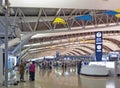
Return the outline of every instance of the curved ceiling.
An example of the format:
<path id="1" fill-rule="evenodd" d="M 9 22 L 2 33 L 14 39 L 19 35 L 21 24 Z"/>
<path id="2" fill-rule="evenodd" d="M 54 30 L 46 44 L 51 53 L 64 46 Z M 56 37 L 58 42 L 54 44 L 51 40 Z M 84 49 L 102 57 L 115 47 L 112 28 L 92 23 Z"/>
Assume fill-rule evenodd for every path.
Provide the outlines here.
<path id="1" fill-rule="evenodd" d="M 27 7 L 31 8 L 29 7 L 36 8 L 70 8 L 85 9 L 104 9 L 111 10 L 115 9 L 120 8 L 119 4 L 120 2 L 119 0 L 96 0 L 98 1 L 94 0 L 72 0 L 68 1 L 62 0 L 57 1 L 55 0 L 29 0 L 31 1 L 27 0 L 16 0 L 18 1 L 14 0 L 9 0 L 11 8 L 12 7 Z"/>
<path id="2" fill-rule="evenodd" d="M 82 43 L 83 44 L 72 43 L 74 44 L 70 44 L 66 45 L 69 47 L 65 47 L 64 45 L 60 45 L 64 48 L 66 48 L 65 51 L 60 52 L 61 55 L 67 55 L 69 52 L 69 54 L 72 53 L 71 55 L 89 55 L 94 53 L 95 51 L 95 46 L 93 42 L 93 44 L 89 44 L 85 43 L 86 44 Z M 112 41 L 105 40 L 104 42 L 103 40 L 103 52 L 117 51 L 116 50 L 116 49 L 119 50 L 119 48 L 118 47 L 114 48 L 112 48 L 118 45 L 110 42 Z M 57 50 L 61 50 L 59 49 L 58 49 L 56 45 L 54 45 L 54 52 Z M 53 46 L 52 49 L 50 46 L 50 50 L 53 50 Z M 44 52 L 46 50 L 47 51 L 49 51 L 44 48 Z M 37 50 L 38 49 L 34 50 L 37 51 Z M 49 49 L 49 44 L 48 47 Z M 38 51 L 39 52 L 42 50 Z"/>
<path id="3" fill-rule="evenodd" d="M 119 1 L 114 0 L 103 0 L 97 1 L 98 5 L 96 4 L 96 0 L 92 0 L 92 2 L 87 0 L 80 1 L 80 0 L 65 1 L 64 0 L 65 3 L 57 5 L 58 2 L 53 0 L 52 1 L 57 2 L 55 6 L 54 4 L 51 8 L 49 5 L 53 4 L 51 1 L 49 4 L 47 8 L 44 2 L 45 0 L 40 3 L 36 3 L 37 4 L 35 7 L 39 4 L 43 4 L 38 6 L 38 8 L 35 8 L 27 6 L 28 5 L 32 4 L 34 7 L 35 3 L 31 3 L 32 1 L 23 3 L 21 0 L 10 0 L 11 6 L 10 10 L 9 25 L 10 28 L 9 32 L 9 40 L 10 45 L 14 47 L 12 51 L 15 51 L 17 47 L 15 46 L 19 46 L 24 45 L 22 49 L 23 50 L 27 48 L 30 48 L 27 53 L 30 53 L 37 54 L 37 56 L 50 54 L 54 55 L 56 50 L 60 50 L 63 54 L 81 55 L 92 54 L 94 51 L 94 43 L 93 41 L 90 47 L 88 43 L 82 42 L 81 41 L 85 40 L 85 41 L 89 40 L 93 40 L 95 39 L 94 34 L 94 32 L 98 31 L 102 31 L 103 33 L 103 52 L 116 51 L 120 51 L 120 22 L 120 18 L 118 18 L 114 16 L 103 14 L 103 12 L 109 10 L 113 10 L 119 8 Z M 4 38 L 5 22 L 4 18 L 5 14 L 4 9 L 1 5 L 0 10 L 0 40 L 0 44 L 5 43 Z M 91 22 L 79 20 L 77 20 L 73 19 L 77 16 L 79 16 L 85 15 L 88 14 L 92 15 L 92 19 L 93 18 Z M 60 17 L 64 19 L 67 23 L 66 25 L 60 24 L 52 24 L 53 20 L 57 17 Z M 16 39 L 16 36 L 13 36 L 11 32 L 12 31 L 17 30 L 15 29 L 20 28 L 22 36 L 20 42 L 20 39 Z M 27 44 L 24 39 L 22 41 L 22 37 L 23 37 L 31 32 L 31 36 L 28 37 L 31 38 Z M 71 46 L 79 44 L 78 43 L 82 44 L 82 48 L 75 46 L 76 47 L 71 47 Z M 87 7 L 83 4 L 82 3 L 86 1 Z M 58 1 L 62 3 L 63 1 L 63 0 Z M 115 4 L 115 5 L 111 7 L 111 5 Z M 49 53 L 45 51 L 49 51 L 51 53 Z M 40 6 L 44 5 L 42 8 Z M 32 35 L 35 33 L 34 37 Z M 59 48 L 61 47 L 64 48 L 64 49 Z M 73 50 L 71 50 L 75 48 L 77 49 Z M 59 7 L 62 5 L 62 8 Z M 80 3 L 76 3 L 78 2 L 82 2 Z M 29 4 L 25 4 L 25 3 L 29 3 Z M 69 9 L 67 8 L 65 7 L 69 7 Z M 10 40 L 15 39 L 12 41 Z M 5 45 L 0 45 L 3 46 Z"/>

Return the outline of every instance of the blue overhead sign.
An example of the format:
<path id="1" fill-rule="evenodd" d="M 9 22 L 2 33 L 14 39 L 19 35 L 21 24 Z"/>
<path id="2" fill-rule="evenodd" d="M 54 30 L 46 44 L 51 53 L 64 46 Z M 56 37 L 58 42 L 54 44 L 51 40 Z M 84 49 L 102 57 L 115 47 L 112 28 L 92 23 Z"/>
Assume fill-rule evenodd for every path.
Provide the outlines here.
<path id="1" fill-rule="evenodd" d="M 75 17 L 75 20 L 81 20 L 88 21 L 92 21 L 92 16 L 88 14 L 87 15 L 79 16 Z"/>
<path id="2" fill-rule="evenodd" d="M 96 61 L 101 61 L 102 59 L 102 32 L 95 32 L 95 51 L 96 57 Z"/>

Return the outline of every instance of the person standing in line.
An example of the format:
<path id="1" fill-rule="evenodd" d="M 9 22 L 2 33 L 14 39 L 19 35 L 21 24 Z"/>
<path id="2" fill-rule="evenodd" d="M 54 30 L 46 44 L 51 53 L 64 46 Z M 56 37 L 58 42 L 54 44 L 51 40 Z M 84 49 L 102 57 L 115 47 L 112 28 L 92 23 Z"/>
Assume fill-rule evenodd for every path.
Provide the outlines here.
<path id="1" fill-rule="evenodd" d="M 82 60 L 80 60 L 77 65 L 77 72 L 79 76 L 80 74 L 80 73 L 82 65 Z"/>
<path id="2" fill-rule="evenodd" d="M 35 63 L 34 60 L 30 66 L 30 71 L 29 69 L 30 73 L 30 81 L 34 81 L 35 79 Z"/>
<path id="3" fill-rule="evenodd" d="M 25 68 L 24 63 L 21 59 L 21 62 L 19 66 L 20 77 L 20 81 L 22 82 L 26 82 L 24 80 L 24 74 Z"/>

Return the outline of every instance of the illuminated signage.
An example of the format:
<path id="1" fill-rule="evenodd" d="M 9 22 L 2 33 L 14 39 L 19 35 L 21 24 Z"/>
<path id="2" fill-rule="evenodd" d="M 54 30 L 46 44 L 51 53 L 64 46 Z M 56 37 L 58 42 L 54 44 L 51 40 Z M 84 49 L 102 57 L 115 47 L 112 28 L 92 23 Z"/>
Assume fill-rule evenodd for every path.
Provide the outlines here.
<path id="1" fill-rule="evenodd" d="M 95 35 L 95 47 L 96 59 L 97 61 L 101 61 L 102 59 L 102 32 L 96 32 Z"/>

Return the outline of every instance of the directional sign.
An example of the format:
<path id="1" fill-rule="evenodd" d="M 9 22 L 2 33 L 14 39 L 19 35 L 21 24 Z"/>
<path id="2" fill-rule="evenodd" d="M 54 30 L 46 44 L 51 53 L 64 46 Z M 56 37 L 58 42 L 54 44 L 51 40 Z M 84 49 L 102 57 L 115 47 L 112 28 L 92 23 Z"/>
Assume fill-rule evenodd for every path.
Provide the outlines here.
<path id="1" fill-rule="evenodd" d="M 95 32 L 95 49 L 96 57 L 96 61 L 101 61 L 102 59 L 102 32 Z"/>

